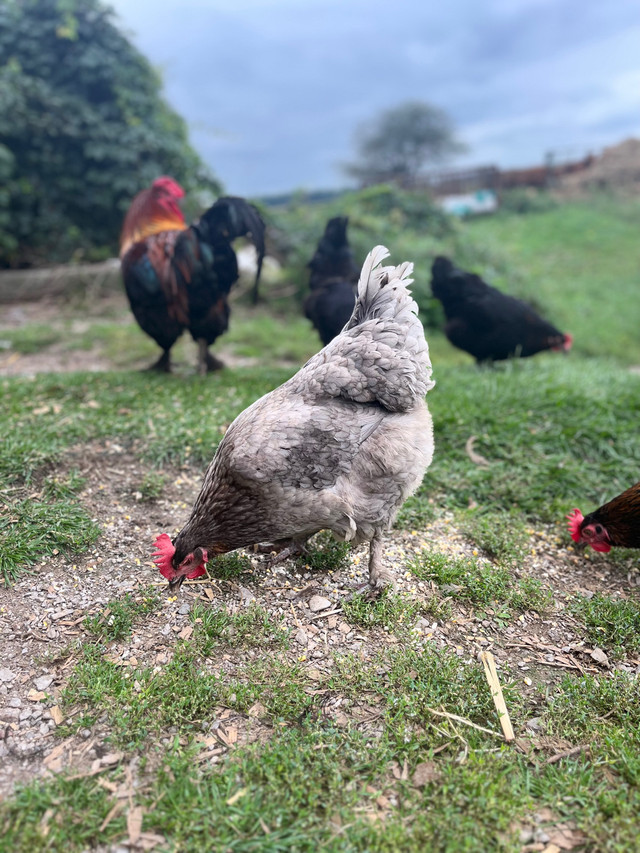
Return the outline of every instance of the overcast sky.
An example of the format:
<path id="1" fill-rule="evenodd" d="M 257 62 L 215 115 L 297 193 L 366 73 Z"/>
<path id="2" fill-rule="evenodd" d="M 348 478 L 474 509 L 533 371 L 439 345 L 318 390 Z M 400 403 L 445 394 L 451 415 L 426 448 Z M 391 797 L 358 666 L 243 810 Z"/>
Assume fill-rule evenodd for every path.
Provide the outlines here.
<path id="1" fill-rule="evenodd" d="M 636 0 L 227 0 L 111 0 L 123 28 L 163 75 L 167 98 L 189 123 L 192 142 L 223 183 L 227 192 L 246 195 L 344 186 L 340 163 L 352 157 L 354 129 L 381 110 L 409 99 L 426 100 L 449 111 L 470 151 L 455 164 L 535 165 L 552 149 L 561 157 L 579 156 L 632 135 L 640 136 L 640 2 Z"/>

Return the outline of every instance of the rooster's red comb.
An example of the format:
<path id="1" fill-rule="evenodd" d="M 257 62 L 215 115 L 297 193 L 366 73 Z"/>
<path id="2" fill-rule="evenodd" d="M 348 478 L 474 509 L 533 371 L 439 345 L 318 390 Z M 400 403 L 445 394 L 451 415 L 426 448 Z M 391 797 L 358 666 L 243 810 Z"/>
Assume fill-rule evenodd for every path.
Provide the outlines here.
<path id="1" fill-rule="evenodd" d="M 158 536 L 154 543 L 156 550 L 152 555 L 153 559 L 162 575 L 168 579 L 172 579 L 175 573 L 172 563 L 172 559 L 175 552 L 175 548 L 168 534 L 164 533 Z"/>
<path id="2" fill-rule="evenodd" d="M 581 526 L 584 518 L 579 509 L 574 509 L 572 513 L 568 514 L 566 517 L 568 520 L 568 529 L 571 535 L 572 539 L 576 542 L 580 541 L 581 535 Z"/>

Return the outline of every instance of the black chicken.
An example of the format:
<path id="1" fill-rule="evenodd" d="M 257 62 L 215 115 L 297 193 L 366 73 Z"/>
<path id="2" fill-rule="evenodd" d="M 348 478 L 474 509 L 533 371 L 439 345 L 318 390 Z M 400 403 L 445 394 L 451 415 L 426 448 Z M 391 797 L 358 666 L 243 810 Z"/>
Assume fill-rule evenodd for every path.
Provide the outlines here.
<path id="1" fill-rule="evenodd" d="M 434 296 L 442 303 L 446 317 L 445 334 L 453 345 L 469 353 L 480 363 L 506 359 L 513 356 L 526 357 L 545 350 L 555 350 L 568 352 L 572 344 L 572 335 L 562 333 L 523 302 L 498 290 L 487 284 L 478 276 L 455 267 L 450 260 L 444 257 L 437 257 L 432 266 L 431 290 Z"/>
<path id="2" fill-rule="evenodd" d="M 198 345 L 198 369 L 201 374 L 222 367 L 222 363 L 212 356 L 208 348 L 228 327 L 229 316 L 228 293 L 238 277 L 237 259 L 232 244 L 233 239 L 248 235 L 258 251 L 258 262 L 255 286 L 256 293 L 265 249 L 265 225 L 257 209 L 242 198 L 222 197 L 188 228 L 161 231 L 136 242 L 123 255 L 121 265 L 126 292 L 134 315 L 141 328 L 158 343 L 164 352 L 152 368 L 170 373 L 170 349 L 186 328 Z"/>
<path id="3" fill-rule="evenodd" d="M 349 319 L 354 308 L 359 271 L 347 239 L 348 217 L 336 217 L 329 220 L 315 253 L 308 265 L 311 269 L 310 282 L 310 292 L 304 301 L 304 313 L 317 330 L 325 346 L 340 333 Z"/>

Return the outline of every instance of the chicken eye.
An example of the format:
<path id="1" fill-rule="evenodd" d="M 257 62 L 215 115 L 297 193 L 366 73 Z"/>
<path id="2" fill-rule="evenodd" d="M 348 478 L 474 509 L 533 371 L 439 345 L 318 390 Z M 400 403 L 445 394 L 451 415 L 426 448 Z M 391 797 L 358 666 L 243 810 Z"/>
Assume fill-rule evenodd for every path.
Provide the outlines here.
<path id="1" fill-rule="evenodd" d="M 600 524 L 596 524 L 595 527 L 595 533 L 598 535 L 602 534 L 603 530 L 602 526 Z"/>

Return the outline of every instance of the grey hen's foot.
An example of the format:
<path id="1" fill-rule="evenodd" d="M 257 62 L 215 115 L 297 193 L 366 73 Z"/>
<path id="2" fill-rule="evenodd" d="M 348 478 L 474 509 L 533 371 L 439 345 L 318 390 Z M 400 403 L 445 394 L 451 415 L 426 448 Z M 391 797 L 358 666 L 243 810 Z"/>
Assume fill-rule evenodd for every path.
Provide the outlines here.
<path id="1" fill-rule="evenodd" d="M 157 372 L 171 373 L 171 367 L 170 354 L 168 351 L 162 353 L 158 360 L 148 367 L 144 369 L 144 372 L 156 371 Z"/>

